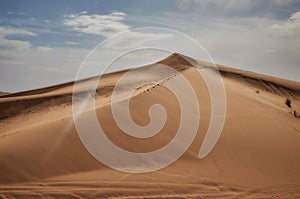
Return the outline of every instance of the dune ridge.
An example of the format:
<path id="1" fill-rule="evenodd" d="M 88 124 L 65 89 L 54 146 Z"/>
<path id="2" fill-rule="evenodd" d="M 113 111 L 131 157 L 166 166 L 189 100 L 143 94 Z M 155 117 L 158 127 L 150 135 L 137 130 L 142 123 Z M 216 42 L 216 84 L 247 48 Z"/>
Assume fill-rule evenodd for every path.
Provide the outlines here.
<path id="1" fill-rule="evenodd" d="M 1 92 L 0 90 L 0 96 L 4 95 L 8 95 L 10 93 L 6 92 Z"/>
<path id="2" fill-rule="evenodd" d="M 258 89 L 263 90 L 286 97 L 296 97 L 300 96 L 300 84 L 297 82 L 264 75 L 232 68 L 227 66 L 217 65 L 214 66 L 211 62 L 198 61 L 196 65 L 196 60 L 194 60 L 178 53 L 175 53 L 162 60 L 157 62 L 159 64 L 164 64 L 173 68 L 178 71 L 182 71 L 195 66 L 202 68 L 208 68 L 214 70 L 216 66 L 222 76 L 234 79 L 246 84 L 250 84 Z M 24 110 L 30 111 L 33 103 L 35 105 L 51 100 L 59 100 L 58 104 L 71 104 L 72 88 L 74 84 L 74 80 L 69 82 L 43 88 L 42 88 L 14 93 L 7 93 L 4 95 L 0 95 L 0 108 L 1 112 L 0 119 L 5 119 L 16 115 L 20 113 Z M 100 94 L 112 92 L 114 85 L 112 84 L 99 86 L 96 92 Z M 112 76 L 117 78 L 129 70 L 123 70 L 102 75 L 102 79 L 110 78 Z M 86 82 L 92 81 L 100 77 L 96 76 L 77 81 L 84 84 Z M 161 81 L 168 79 L 170 77 L 162 77 Z M 18 107 L 13 109 L 5 109 L 8 107 L 14 107 Z M 150 66 L 143 66 L 139 68 L 142 69 Z"/>

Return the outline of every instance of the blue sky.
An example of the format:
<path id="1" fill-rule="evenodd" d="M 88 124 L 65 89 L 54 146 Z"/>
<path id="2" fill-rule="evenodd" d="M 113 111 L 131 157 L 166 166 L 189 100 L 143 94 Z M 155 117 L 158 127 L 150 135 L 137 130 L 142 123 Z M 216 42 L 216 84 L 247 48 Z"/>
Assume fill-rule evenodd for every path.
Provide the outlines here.
<path id="1" fill-rule="evenodd" d="M 148 1 L 135 0 L 129 1 L 118 1 L 114 0 L 108 1 L 37 1 L 30 0 L 26 1 L 2 0 L 0 4 L 0 90 L 14 92 L 56 84 L 62 82 L 73 80 L 80 64 L 91 49 L 100 42 L 120 32 L 129 30 L 132 34 L 127 38 L 126 45 L 146 37 L 151 42 L 162 42 L 177 43 L 181 45 L 179 40 L 171 41 L 162 34 L 157 33 L 153 34 L 138 33 L 130 29 L 152 26 L 174 29 L 190 36 L 203 45 L 215 62 L 221 64 L 298 81 L 300 72 L 300 0 L 294 0 L 172 0 L 160 1 L 156 0 Z M 153 61 L 166 54 L 157 54 L 141 53 L 135 57 L 137 61 L 129 61 L 124 58 L 123 67 L 122 62 L 114 69 L 119 69 L 140 63 Z M 118 53 L 116 46 L 110 52 Z M 196 58 L 206 59 L 195 54 Z M 103 63 L 99 60 L 100 69 Z M 91 70 L 89 74 L 96 72 Z"/>

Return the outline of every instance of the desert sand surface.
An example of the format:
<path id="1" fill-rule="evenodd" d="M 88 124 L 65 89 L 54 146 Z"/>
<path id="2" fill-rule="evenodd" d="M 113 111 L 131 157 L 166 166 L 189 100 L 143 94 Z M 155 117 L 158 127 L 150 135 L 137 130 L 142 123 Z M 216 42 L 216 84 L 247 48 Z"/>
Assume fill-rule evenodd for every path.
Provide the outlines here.
<path id="1" fill-rule="evenodd" d="M 139 174 L 126 173 L 111 169 L 97 161 L 87 150 L 81 142 L 74 125 L 72 113 L 72 102 L 73 82 L 17 93 L 0 96 L 0 198 L 159 198 L 288 198 L 300 198 L 300 118 L 296 117 L 300 110 L 300 83 L 240 70 L 218 65 L 225 87 L 227 102 L 225 124 L 219 140 L 209 155 L 202 160 L 197 157 L 211 118 L 211 102 L 206 84 L 195 68 L 208 71 L 212 79 L 217 74 L 210 63 L 193 60 L 178 54 L 173 54 L 157 63 L 133 69 L 135 73 L 119 89 L 117 95 L 120 104 L 126 99 L 123 94 L 134 88 L 134 94 L 130 101 L 130 108 L 132 119 L 141 126 L 149 123 L 148 111 L 152 104 L 158 103 L 164 106 L 168 115 L 167 121 L 161 132 L 150 138 L 138 139 L 123 133 L 114 121 L 110 104 L 113 90 L 117 82 L 127 70 L 107 74 L 101 77 L 101 82 L 97 88 L 95 99 L 96 114 L 109 139 L 123 149 L 134 152 L 147 152 L 159 149 L 165 145 L 175 136 L 180 121 L 180 108 L 175 96 L 163 84 L 176 84 L 179 75 L 160 69 L 160 64 L 170 66 L 189 80 L 197 97 L 201 113 L 198 132 L 192 144 L 184 154 L 170 166 L 154 172 Z M 99 77 L 91 77 L 78 82 L 80 92 L 84 93 L 90 83 Z M 291 100 L 291 109 L 285 103 L 287 98 Z M 138 75 L 144 77 L 144 82 L 139 81 Z"/>

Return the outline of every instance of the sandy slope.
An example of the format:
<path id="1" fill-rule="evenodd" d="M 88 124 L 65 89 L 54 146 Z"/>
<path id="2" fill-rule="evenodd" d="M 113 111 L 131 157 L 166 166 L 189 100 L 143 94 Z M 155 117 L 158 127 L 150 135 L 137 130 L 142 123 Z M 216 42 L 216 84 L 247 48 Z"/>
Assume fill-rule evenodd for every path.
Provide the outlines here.
<path id="1" fill-rule="evenodd" d="M 193 143 L 181 158 L 170 166 L 155 172 L 144 174 L 131 174 L 115 171 L 101 164 L 90 155 L 80 141 L 73 123 L 71 102 L 73 82 L 35 90 L 12 94 L 0 97 L 0 198 L 101 198 L 105 197 L 126 198 L 286 198 L 296 198 L 300 196 L 300 119 L 293 116 L 291 111 L 296 110 L 300 113 L 300 83 L 257 74 L 218 65 L 223 77 L 227 98 L 227 116 L 221 137 L 214 149 L 205 159 L 198 159 L 198 152 L 209 124 L 211 112 L 210 99 L 206 85 L 190 63 L 176 53 L 159 62 L 175 68 L 190 81 L 197 96 L 201 110 L 200 127 Z M 135 69 L 135 73 L 144 77 L 144 86 L 135 74 L 118 91 L 119 103 L 123 102 L 124 93 L 135 88 L 135 94 L 130 103 L 130 111 L 135 122 L 140 125 L 145 125 L 149 122 L 148 109 L 154 103 L 162 104 L 166 109 L 168 118 L 162 131 L 151 138 L 143 139 L 134 138 L 123 133 L 117 126 L 112 117 L 110 103 L 112 90 L 116 82 L 126 71 L 122 71 L 105 75 L 98 87 L 95 101 L 98 118 L 111 141 L 126 150 L 136 152 L 147 152 L 161 148 L 173 138 L 179 125 L 180 113 L 178 102 L 173 94 L 163 85 L 167 82 L 174 85 L 178 80 L 178 75 L 160 69 L 160 65 L 155 64 Z M 212 79 L 216 75 L 208 63 L 198 61 L 197 66 L 204 70 L 211 71 Z M 80 81 L 80 91 L 84 92 L 95 77 Z M 292 110 L 285 105 L 286 98 L 292 99 Z"/>

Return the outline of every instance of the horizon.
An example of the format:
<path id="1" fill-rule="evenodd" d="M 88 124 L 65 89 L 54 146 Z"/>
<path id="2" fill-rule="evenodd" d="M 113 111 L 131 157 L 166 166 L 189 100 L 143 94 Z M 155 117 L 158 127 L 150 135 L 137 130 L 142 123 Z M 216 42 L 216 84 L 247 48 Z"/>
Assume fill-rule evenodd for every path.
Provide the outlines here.
<path id="1" fill-rule="evenodd" d="M 43 87 L 39 87 L 27 90 L 23 90 L 15 92 L 0 91 L 0 93 L 5 94 L 3 95 L 12 94 L 21 93 L 29 91 L 37 90 L 42 89 L 49 87 L 57 86 L 58 85 L 62 85 L 71 82 L 79 82 L 82 80 L 84 80 L 104 75 L 108 75 L 132 69 L 137 68 L 147 67 L 149 65 L 154 64 L 158 62 L 162 61 L 175 54 L 177 54 L 182 55 L 186 57 L 191 58 L 182 54 L 174 52 L 174 53 L 171 54 L 157 60 L 156 60 L 152 63 L 147 63 L 143 65 L 138 65 L 130 67 L 121 68 L 118 70 L 108 71 L 102 75 L 98 74 L 91 76 L 84 77 L 80 79 L 76 80 L 69 80 L 50 85 L 47 85 Z M 299 81 L 292 80 L 279 77 L 275 76 L 271 76 L 267 74 L 252 72 L 254 71 L 243 70 L 242 68 L 242 72 L 248 72 L 269 77 L 273 77 L 278 78 L 284 80 L 288 80 L 288 81 L 300 83 Z M 241 69 L 223 65 L 218 63 L 211 63 L 214 64 L 218 67 L 218 65 L 222 67 L 223 66 L 228 67 L 234 69 L 241 70 Z M 221 69 L 217 69 L 221 72 L 222 74 L 222 70 Z M 239 74 L 238 71 L 234 71 L 236 72 L 232 72 Z M 195 60 L 198 61 L 204 61 L 202 60 Z M 194 67 L 196 66 L 192 66 L 190 67 Z M 260 78 L 264 79 L 263 77 Z M 276 83 L 276 81 L 273 82 Z M 271 80 L 266 80 L 269 81 Z"/>
<path id="2" fill-rule="evenodd" d="M 1 66 L 0 81 L 0 91 L 14 93 L 58 84 L 74 80 L 77 70 L 89 51 L 101 42 L 123 31 L 132 32 L 131 37 L 127 38 L 125 45 L 129 45 L 140 37 L 156 42 L 173 43 L 162 34 L 136 34 L 135 28 L 150 27 L 160 27 L 172 29 L 179 31 L 193 38 L 205 48 L 216 64 L 228 66 L 239 69 L 299 82 L 300 44 L 300 2 L 295 0 L 259 1 L 245 1 L 237 3 L 235 0 L 225 1 L 189 0 L 165 1 L 152 1 L 152 3 L 137 1 L 126 3 L 119 1 L 93 1 L 89 3 L 82 1 L 69 2 L 65 1 L 56 1 L 49 3 L 32 1 L 20 2 L 14 1 L 2 1 L 0 11 L 0 35 L 1 47 L 0 62 Z M 115 67 L 114 71 L 150 63 L 165 57 L 165 53 L 145 53 L 141 56 L 132 56 Z M 204 60 L 192 51 L 184 54 L 198 60 Z M 113 45 L 111 52 L 116 54 L 119 50 Z M 97 64 L 99 68 L 103 67 L 101 59 Z M 91 69 L 90 74 L 99 75 Z M 205 58 L 204 61 L 211 61 Z"/>

